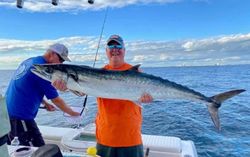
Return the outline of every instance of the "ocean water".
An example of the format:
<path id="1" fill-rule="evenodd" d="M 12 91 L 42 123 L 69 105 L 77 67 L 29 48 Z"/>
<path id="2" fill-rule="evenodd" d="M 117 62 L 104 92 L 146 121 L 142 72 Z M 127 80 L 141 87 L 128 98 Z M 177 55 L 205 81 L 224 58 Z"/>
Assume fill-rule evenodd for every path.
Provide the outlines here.
<path id="1" fill-rule="evenodd" d="M 156 101 L 148 105 L 144 105 L 143 112 L 143 121 L 142 132 L 145 134 L 164 135 L 181 137 L 181 139 L 194 141 L 199 157 L 249 157 L 250 155 L 250 65 L 235 65 L 233 66 L 181 67 L 142 68 L 144 72 L 156 75 L 186 86 L 202 93 L 208 96 L 212 96 L 218 93 L 234 89 L 246 89 L 247 91 L 224 102 L 219 111 L 222 129 L 219 133 L 214 127 L 205 105 L 182 100 L 174 100 Z M 67 118 L 61 111 L 49 112 L 41 109 L 36 119 L 39 125 L 57 126 L 64 127 L 74 127 L 78 121 Z M 96 103 L 94 97 L 89 96 L 87 104 L 88 110 L 79 124 L 83 126 L 91 122 L 94 122 L 96 111 Z M 68 104 L 74 107 L 81 107 L 85 98 L 76 96 L 69 92 L 60 93 L 60 94 Z M 13 71 L 7 70 L 0 70 L 0 93 L 4 94 Z"/>

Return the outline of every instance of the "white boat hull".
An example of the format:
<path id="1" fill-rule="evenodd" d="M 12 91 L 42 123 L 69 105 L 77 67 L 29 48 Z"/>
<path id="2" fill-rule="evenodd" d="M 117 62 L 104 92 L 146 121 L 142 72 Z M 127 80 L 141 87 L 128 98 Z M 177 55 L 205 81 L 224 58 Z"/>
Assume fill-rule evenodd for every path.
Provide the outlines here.
<path id="1" fill-rule="evenodd" d="M 79 140 L 80 136 L 85 137 L 89 136 L 95 137 L 95 127 L 92 123 L 83 128 L 79 129 L 63 128 L 43 126 L 39 126 L 41 132 L 44 138 L 46 143 L 51 143 L 56 144 L 60 147 L 62 151 L 67 152 L 72 152 L 81 154 L 85 153 L 88 147 L 96 146 L 96 143 L 94 139 L 86 140 L 87 139 Z M 197 153 L 193 141 L 184 141 L 177 137 L 164 136 L 148 135 L 142 135 L 143 144 L 144 148 L 144 152 L 148 147 L 150 151 L 149 153 L 149 157 L 197 157 Z"/>

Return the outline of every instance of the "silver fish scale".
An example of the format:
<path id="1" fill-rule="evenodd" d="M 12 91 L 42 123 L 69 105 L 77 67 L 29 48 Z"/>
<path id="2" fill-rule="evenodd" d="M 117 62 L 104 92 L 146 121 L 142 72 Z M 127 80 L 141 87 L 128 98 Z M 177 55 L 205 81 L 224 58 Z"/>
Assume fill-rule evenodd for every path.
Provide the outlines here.
<path id="1" fill-rule="evenodd" d="M 152 75 L 145 75 L 148 77 L 140 76 L 140 73 L 134 72 L 106 73 L 100 73 L 95 72 L 91 73 L 82 73 L 82 77 L 80 77 L 80 82 L 82 81 L 81 85 L 84 93 L 98 97 L 110 98 L 121 99 L 127 99 L 137 101 L 141 97 L 143 93 L 147 93 L 152 95 L 154 99 L 178 98 L 188 99 L 199 101 L 203 101 L 200 99 L 208 99 L 203 97 L 199 93 L 198 95 L 185 87 L 178 85 L 177 86 L 181 86 L 176 89 L 176 85 L 173 83 L 166 80 L 160 79 L 157 77 L 152 77 Z"/>

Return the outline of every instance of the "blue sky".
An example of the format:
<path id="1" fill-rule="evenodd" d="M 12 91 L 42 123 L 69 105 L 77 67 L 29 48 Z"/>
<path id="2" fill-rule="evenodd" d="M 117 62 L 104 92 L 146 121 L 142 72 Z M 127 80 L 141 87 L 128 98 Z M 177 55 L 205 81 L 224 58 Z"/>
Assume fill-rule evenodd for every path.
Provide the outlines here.
<path id="1" fill-rule="evenodd" d="M 97 68 L 108 62 L 105 55 L 105 40 L 112 34 L 119 34 L 124 38 L 126 45 L 126 61 L 134 65 L 140 63 L 144 66 L 192 66 L 215 65 L 240 64 L 250 64 L 250 10 L 249 12 L 250 1 L 246 0 L 136 0 L 96 0 L 93 5 L 88 4 L 86 0 L 59 0 L 58 6 L 52 6 L 50 0 L 24 0 L 23 10 L 15 7 L 16 0 L 0 0 L 0 17 L 1 21 L 0 28 L 0 69 L 15 69 L 21 61 L 32 56 L 42 55 L 50 44 L 57 42 L 61 42 L 68 46 L 73 64 L 79 64 L 92 65 L 94 60 L 96 50 L 106 10 L 107 10 L 107 17 L 98 55 Z"/>

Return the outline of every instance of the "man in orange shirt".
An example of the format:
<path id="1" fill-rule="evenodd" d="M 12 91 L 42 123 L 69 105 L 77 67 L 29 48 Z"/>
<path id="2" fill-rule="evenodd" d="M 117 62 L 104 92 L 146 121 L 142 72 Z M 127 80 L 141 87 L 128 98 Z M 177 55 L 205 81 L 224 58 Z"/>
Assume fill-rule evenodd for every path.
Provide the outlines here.
<path id="1" fill-rule="evenodd" d="M 96 119 L 96 128 L 97 150 L 97 154 L 103 157 L 143 157 L 143 148 L 141 134 L 142 117 L 141 108 L 133 102 L 128 100 L 120 100 L 101 98 L 97 98 L 98 108 Z M 125 46 L 123 40 L 120 36 L 116 35 L 111 35 L 107 42 L 106 52 L 109 62 L 104 68 L 104 69 L 121 71 L 130 69 L 132 66 L 124 61 L 125 53 Z M 140 98 L 139 102 L 145 103 L 152 102 L 152 97 L 146 93 Z"/>
<path id="2" fill-rule="evenodd" d="M 141 108 L 133 102 L 128 100 L 122 100 L 101 98 L 97 98 L 98 109 L 96 119 L 96 128 L 97 150 L 97 154 L 103 157 L 143 157 L 143 149 L 141 133 L 142 117 Z M 123 40 L 120 36 L 116 35 L 111 35 L 107 42 L 106 53 L 109 63 L 103 67 L 105 68 L 103 69 L 122 71 L 130 69 L 133 66 L 124 61 L 125 54 L 125 46 Z M 58 80 L 52 83 L 56 88 L 63 91 L 67 89 L 66 85 L 63 80 Z M 152 102 L 153 99 L 150 94 L 144 93 L 138 101 L 142 103 L 147 103 Z"/>

